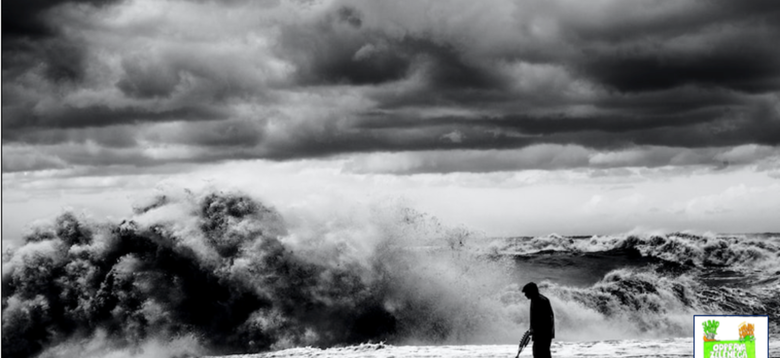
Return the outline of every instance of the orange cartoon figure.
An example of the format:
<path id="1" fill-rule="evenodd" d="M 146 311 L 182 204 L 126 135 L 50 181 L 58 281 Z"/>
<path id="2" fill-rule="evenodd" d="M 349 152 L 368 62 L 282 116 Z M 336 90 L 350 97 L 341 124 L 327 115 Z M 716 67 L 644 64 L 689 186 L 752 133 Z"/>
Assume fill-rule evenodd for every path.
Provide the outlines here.
<path id="1" fill-rule="evenodd" d="M 744 322 L 739 325 L 738 329 L 739 329 L 740 340 L 744 341 L 749 340 L 755 340 L 754 329 L 754 324 Z"/>

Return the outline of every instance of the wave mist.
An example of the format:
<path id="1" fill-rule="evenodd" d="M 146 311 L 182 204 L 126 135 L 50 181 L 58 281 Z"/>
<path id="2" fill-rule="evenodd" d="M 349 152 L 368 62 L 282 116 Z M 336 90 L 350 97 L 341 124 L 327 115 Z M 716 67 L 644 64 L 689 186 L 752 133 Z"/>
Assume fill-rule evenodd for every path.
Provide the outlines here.
<path id="1" fill-rule="evenodd" d="M 253 352 L 303 345 L 328 346 L 375 341 L 465 342 L 476 336 L 490 321 L 476 303 L 486 299 L 495 285 L 489 279 L 477 280 L 473 277 L 501 277 L 500 260 L 483 261 L 458 249 L 471 232 L 445 228 L 433 218 L 405 208 L 383 208 L 383 215 L 369 215 L 360 223 L 326 222 L 317 227 L 303 226 L 289 227 L 277 211 L 245 195 L 230 193 L 208 193 L 197 195 L 189 192 L 176 196 L 157 196 L 152 202 L 136 208 L 134 217 L 117 224 L 92 222 L 67 211 L 50 224 L 39 226 L 24 238 L 26 244 L 4 257 L 2 285 L 3 332 L 2 345 L 4 356 L 27 357 L 42 353 L 55 356 L 72 352 L 79 341 L 88 346 L 99 336 L 101 345 L 117 349 L 149 346 L 149 340 L 192 341 L 190 353 L 203 352 L 218 354 Z"/>

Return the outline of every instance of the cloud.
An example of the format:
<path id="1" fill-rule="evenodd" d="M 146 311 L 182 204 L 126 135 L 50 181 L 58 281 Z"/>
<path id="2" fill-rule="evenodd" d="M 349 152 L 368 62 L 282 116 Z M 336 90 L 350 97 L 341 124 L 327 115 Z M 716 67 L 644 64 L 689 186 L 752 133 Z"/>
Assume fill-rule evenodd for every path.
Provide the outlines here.
<path id="1" fill-rule="evenodd" d="M 464 138 L 464 134 L 457 130 L 452 132 L 445 134 L 440 137 L 441 139 L 445 139 L 450 141 L 453 143 L 462 143 Z"/>
<path id="2" fill-rule="evenodd" d="M 8 139 L 14 139 L 15 129 L 19 127 L 42 127 L 46 129 L 55 128 L 68 128 L 114 126 L 131 123 L 145 122 L 186 120 L 193 121 L 223 118 L 227 116 L 227 111 L 211 106 L 202 107 L 192 106 L 159 111 L 136 107 L 112 108 L 107 106 L 98 105 L 81 108 L 69 106 L 55 106 L 41 110 L 39 113 L 25 113 L 24 120 L 15 121 L 12 119 L 3 126 L 10 130 Z"/>
<path id="3" fill-rule="evenodd" d="M 724 162 L 742 165 L 750 163 L 762 163 L 769 166 L 780 158 L 780 149 L 768 146 L 757 146 L 751 145 L 727 149 L 709 148 L 692 149 L 679 147 L 646 146 L 610 151 L 602 151 L 576 145 L 538 144 L 518 149 L 494 150 L 443 150 L 393 153 L 378 153 L 352 156 L 345 166 L 346 171 L 358 173 L 379 173 L 406 174 L 461 172 L 480 173 L 525 170 L 548 170 L 586 168 L 593 169 L 592 176 L 597 177 L 603 175 L 618 177 L 622 175 L 618 170 L 625 168 L 654 168 L 686 166 L 721 169 Z"/>
<path id="4" fill-rule="evenodd" d="M 81 39 L 66 35 L 57 15 L 64 8 L 78 6 L 82 12 L 91 16 L 98 14 L 103 9 L 119 2 L 115 0 L 81 0 L 29 1 L 16 0 L 6 2 L 2 13 L 3 27 L 3 80 L 14 79 L 22 73 L 42 66 L 42 73 L 47 80 L 54 82 L 70 82 L 82 80 L 87 66 L 85 53 L 89 50 Z"/>
<path id="5" fill-rule="evenodd" d="M 33 1 L 13 0 L 8 1 L 4 4 L 3 19 L 4 24 L 3 29 L 4 35 L 13 38 L 25 37 L 32 38 L 40 37 L 55 36 L 57 30 L 51 22 L 53 20 L 48 17 L 51 10 L 65 4 L 85 4 L 98 7 L 112 4 L 117 1 L 93 0 L 68 0 L 46 1 Z"/>
<path id="6" fill-rule="evenodd" d="M 649 2 L 604 1 L 586 6 L 574 1 L 493 1 L 482 7 L 466 1 L 393 3 L 337 0 L 320 2 L 172 1 L 111 1 L 11 2 L 3 14 L 8 39 L 3 48 L 3 141 L 19 149 L 4 153 L 10 171 L 114 164 L 159 165 L 167 160 L 200 162 L 252 158 L 282 160 L 351 154 L 431 152 L 440 150 L 483 151 L 481 157 L 499 151 L 544 147 L 578 147 L 603 156 L 584 165 L 600 166 L 601 160 L 648 165 L 692 165 L 718 158 L 691 159 L 708 148 L 719 153 L 746 146 L 780 146 L 780 52 L 774 44 L 780 29 L 780 8 L 773 2 L 683 1 L 661 5 Z M 95 146 L 123 151 L 135 160 L 71 156 L 53 152 L 52 148 L 66 145 L 88 154 Z M 621 161 L 604 153 L 644 152 L 649 147 L 690 148 L 691 153 L 661 154 Z M 557 167 L 538 164 L 548 160 L 544 154 L 529 167 Z M 581 161 L 563 161 L 579 168 Z M 749 165 L 750 154 L 738 163 Z"/>
<path id="7" fill-rule="evenodd" d="M 780 52 L 770 45 L 778 29 L 771 25 L 751 25 L 755 21 L 772 21 L 778 19 L 777 8 L 767 3 L 759 4 L 754 11 L 737 11 L 727 18 L 722 12 L 729 6 L 720 2 L 713 2 L 711 6 L 704 8 L 701 14 L 691 12 L 672 15 L 672 29 L 663 29 L 659 27 L 663 22 L 656 18 L 623 32 L 618 28 L 611 28 L 612 35 L 600 34 L 605 42 L 591 43 L 584 47 L 584 57 L 578 60 L 575 67 L 584 74 L 611 88 L 624 92 L 640 92 L 666 89 L 688 85 L 703 87 L 718 87 L 750 93 L 763 93 L 776 91 L 779 84 L 777 62 Z M 691 21 L 689 26 L 675 26 L 674 21 Z"/>
<path id="8" fill-rule="evenodd" d="M 768 196 L 774 197 L 774 193 L 780 192 L 780 188 L 777 184 L 763 187 L 754 187 L 742 183 L 729 187 L 722 192 L 693 198 L 684 202 L 677 202 L 673 204 L 680 212 L 691 218 L 698 219 L 709 216 L 722 216 L 725 214 L 733 213 L 735 209 L 751 206 L 753 211 L 760 212 L 760 216 L 766 216 L 775 211 L 772 203 L 765 202 L 761 199 Z"/>
<path id="9" fill-rule="evenodd" d="M 470 59 L 458 45 L 409 31 L 402 33 L 388 33 L 386 29 L 373 27 L 371 23 L 364 23 L 361 19 L 361 12 L 353 7 L 339 7 L 334 14 L 328 13 L 308 24 L 291 23 L 283 27 L 280 38 L 281 56 L 290 60 L 296 66 L 298 79 L 301 83 L 323 85 L 330 84 L 375 85 L 404 79 L 417 73 L 423 77 L 430 90 L 479 89 L 500 88 L 503 84 L 502 78 L 478 59 Z"/>

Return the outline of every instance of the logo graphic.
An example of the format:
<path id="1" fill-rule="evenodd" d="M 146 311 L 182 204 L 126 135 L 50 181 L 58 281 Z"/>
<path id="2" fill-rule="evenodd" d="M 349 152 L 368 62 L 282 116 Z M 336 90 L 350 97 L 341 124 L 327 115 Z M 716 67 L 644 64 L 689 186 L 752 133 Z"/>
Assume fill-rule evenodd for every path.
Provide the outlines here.
<path id="1" fill-rule="evenodd" d="M 694 322 L 698 327 L 696 337 L 699 342 L 694 342 L 695 358 L 762 358 L 767 357 L 768 346 L 767 333 L 768 316 L 694 316 Z M 757 335 L 757 326 L 761 334 Z"/>

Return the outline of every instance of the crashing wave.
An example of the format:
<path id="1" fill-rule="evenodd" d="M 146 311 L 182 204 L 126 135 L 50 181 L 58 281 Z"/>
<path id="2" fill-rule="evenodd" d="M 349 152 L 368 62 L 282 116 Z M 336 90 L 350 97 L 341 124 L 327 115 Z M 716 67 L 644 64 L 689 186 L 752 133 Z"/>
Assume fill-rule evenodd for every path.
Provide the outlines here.
<path id="1" fill-rule="evenodd" d="M 491 248 L 494 252 L 506 255 L 529 255 L 541 252 L 559 252 L 582 253 L 602 252 L 616 250 L 636 250 L 644 256 L 657 258 L 670 262 L 700 267 L 710 267 L 725 266 L 780 270 L 780 241 L 777 237 L 763 238 L 754 238 L 742 236 L 699 235 L 684 233 L 633 235 L 619 236 L 594 236 L 588 239 L 567 237 L 558 235 L 501 239 Z"/>
<path id="2" fill-rule="evenodd" d="M 3 266 L 3 296 L 2 349 L 8 356 L 31 357 L 50 347 L 101 334 L 116 347 L 138 346 L 152 338 L 200 337 L 199 342 L 211 353 L 253 352 L 295 346 L 327 346 L 412 337 L 426 341 L 467 340 L 469 332 L 484 322 L 476 306 L 467 307 L 487 291 L 468 275 L 496 276 L 497 271 L 467 255 L 452 254 L 465 233 L 448 229 L 426 216 L 405 208 L 366 223 L 339 225 L 328 222 L 324 229 L 290 228 L 275 210 L 241 194 L 222 193 L 190 194 L 179 197 L 157 197 L 152 203 L 137 208 L 133 217 L 118 224 L 94 223 L 66 211 L 51 224 L 38 227 L 25 237 L 25 244 L 7 256 Z M 444 250 L 411 250 L 407 248 L 430 246 L 437 241 Z"/>

